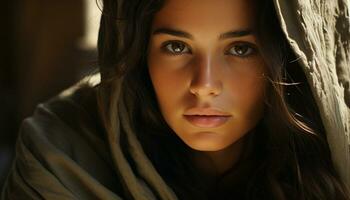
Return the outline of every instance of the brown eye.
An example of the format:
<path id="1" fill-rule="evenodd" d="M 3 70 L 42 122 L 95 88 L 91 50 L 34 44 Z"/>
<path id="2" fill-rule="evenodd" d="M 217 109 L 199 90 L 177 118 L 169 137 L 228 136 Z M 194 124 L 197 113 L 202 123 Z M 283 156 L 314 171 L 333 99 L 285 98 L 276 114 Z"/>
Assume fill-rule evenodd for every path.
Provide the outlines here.
<path id="1" fill-rule="evenodd" d="M 231 47 L 233 48 L 230 48 L 228 53 L 235 56 L 244 57 L 251 55 L 255 53 L 255 48 L 251 47 L 251 45 L 247 44 L 237 44 L 233 46 Z"/>
<path id="2" fill-rule="evenodd" d="M 187 53 L 189 52 L 189 48 L 184 43 L 177 41 L 169 41 L 171 42 L 167 42 L 164 46 L 164 49 L 168 52 L 170 52 L 172 54 L 178 54 Z"/>

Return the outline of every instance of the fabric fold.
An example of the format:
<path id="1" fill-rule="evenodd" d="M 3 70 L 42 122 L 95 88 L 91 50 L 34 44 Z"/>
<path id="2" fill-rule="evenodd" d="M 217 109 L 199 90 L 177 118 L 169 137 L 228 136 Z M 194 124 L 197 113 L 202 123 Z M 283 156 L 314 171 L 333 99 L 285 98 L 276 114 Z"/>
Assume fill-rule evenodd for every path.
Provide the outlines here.
<path id="1" fill-rule="evenodd" d="M 278 0 L 274 0 L 276 11 L 280 21 L 283 30 L 292 48 L 298 57 L 298 60 L 306 76 L 319 109 L 320 113 L 326 132 L 331 151 L 332 156 L 335 166 L 343 180 L 350 187 L 350 92 L 350 35 L 349 0 L 344 0 L 334 1 L 330 0 L 326 1 L 314 0 L 296 0 L 290 1 Z"/>

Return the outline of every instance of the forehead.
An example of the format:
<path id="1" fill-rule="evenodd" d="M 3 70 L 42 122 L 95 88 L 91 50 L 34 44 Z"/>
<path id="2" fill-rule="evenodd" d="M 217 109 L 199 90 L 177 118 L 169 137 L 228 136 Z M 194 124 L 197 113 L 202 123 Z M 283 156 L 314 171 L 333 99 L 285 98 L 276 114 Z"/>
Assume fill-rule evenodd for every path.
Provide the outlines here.
<path id="1" fill-rule="evenodd" d="M 254 13 L 255 13 L 253 0 L 166 0 L 166 1 L 162 9 L 156 14 L 153 22 L 153 26 L 168 26 L 182 28 L 188 30 L 203 29 L 207 28 L 212 30 L 215 26 L 215 30 L 222 31 L 227 31 L 227 29 L 253 28 L 255 20 Z"/>

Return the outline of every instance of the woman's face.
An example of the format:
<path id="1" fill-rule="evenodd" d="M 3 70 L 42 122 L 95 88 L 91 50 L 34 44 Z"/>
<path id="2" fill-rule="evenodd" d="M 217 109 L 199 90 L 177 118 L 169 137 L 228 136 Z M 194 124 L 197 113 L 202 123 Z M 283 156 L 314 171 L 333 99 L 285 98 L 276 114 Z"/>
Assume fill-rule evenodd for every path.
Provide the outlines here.
<path id="1" fill-rule="evenodd" d="M 150 76 L 163 117 L 176 134 L 191 148 L 202 151 L 219 151 L 233 144 L 248 132 L 255 127 L 262 116 L 264 105 L 264 91 L 266 84 L 263 74 L 267 68 L 258 50 L 257 39 L 254 33 L 255 14 L 253 2 L 246 0 L 167 0 L 164 6 L 155 16 L 152 26 L 148 54 L 148 67 Z"/>

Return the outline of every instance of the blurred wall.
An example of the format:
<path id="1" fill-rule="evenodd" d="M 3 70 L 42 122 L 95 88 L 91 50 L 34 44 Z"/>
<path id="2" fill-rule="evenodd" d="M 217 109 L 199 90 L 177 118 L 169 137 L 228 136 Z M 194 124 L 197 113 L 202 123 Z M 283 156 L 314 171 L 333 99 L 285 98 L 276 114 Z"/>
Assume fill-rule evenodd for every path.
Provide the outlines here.
<path id="1" fill-rule="evenodd" d="M 17 130 L 17 125 L 19 120 L 16 115 L 18 112 L 17 108 L 18 100 L 16 90 L 18 88 L 16 79 L 15 66 L 15 58 L 14 53 L 15 49 L 14 40 L 14 17 L 13 13 L 17 0 L 5 0 L 2 4 L 1 14 L 0 21 L 3 27 L 0 32 L 0 37 L 2 48 L 0 48 L 0 95 L 0 132 L 1 136 L 0 143 L 0 187 L 4 178 L 4 174 L 9 164 L 8 164 L 11 159 L 11 150 L 12 144 L 15 138 L 15 134 L 11 134 Z"/>
<path id="2" fill-rule="evenodd" d="M 35 0 L 5 0 L 3 12 L 5 16 L 2 18 L 5 31 L 0 31 L 4 46 L 1 48 L 1 52 L 0 85 L 1 98 L 0 99 L 0 127 L 1 131 L 0 150 L 0 185 L 1 187 L 13 157 L 14 145 L 20 123 L 24 118 L 30 116 L 38 103 L 45 101 L 59 92 L 73 84 L 86 74 L 92 71 L 96 68 L 96 47 L 91 41 L 98 39 L 96 38 L 90 39 L 90 45 L 86 45 L 86 36 L 92 34 L 87 32 L 87 5 L 84 0 L 63 0 L 57 1 Z M 86 0 L 88 3 L 95 2 L 94 0 Z M 93 23 L 98 23 L 94 17 Z M 93 33 L 91 37 L 97 37 Z"/>
<path id="3" fill-rule="evenodd" d="M 26 116 L 32 112 L 32 108 L 38 101 L 42 101 L 48 96 L 54 95 L 64 85 L 69 85 L 76 77 L 79 64 L 79 52 L 77 48 L 77 40 L 83 36 L 84 24 L 83 18 L 84 14 L 82 0 L 62 0 L 58 1 L 36 0 L 25 0 L 18 6 L 20 14 L 19 26 L 16 26 L 18 47 L 16 51 L 16 56 L 18 59 L 18 76 L 19 86 L 20 106 L 21 115 Z"/>

